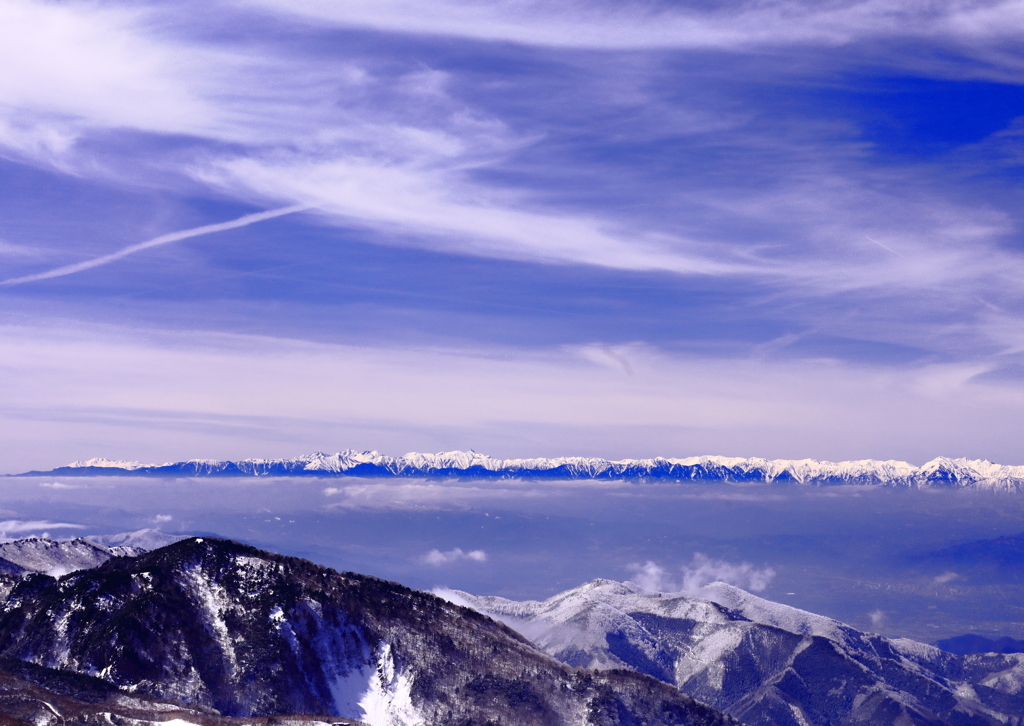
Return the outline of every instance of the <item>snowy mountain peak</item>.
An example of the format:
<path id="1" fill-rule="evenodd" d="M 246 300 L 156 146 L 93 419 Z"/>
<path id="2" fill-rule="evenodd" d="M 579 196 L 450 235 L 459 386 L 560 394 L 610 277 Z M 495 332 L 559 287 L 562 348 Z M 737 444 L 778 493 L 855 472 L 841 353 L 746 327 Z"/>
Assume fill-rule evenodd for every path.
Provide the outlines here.
<path id="1" fill-rule="evenodd" d="M 73 462 L 67 465 L 70 468 L 108 468 L 133 470 L 142 468 L 146 466 L 137 461 L 110 460 L 105 458 L 93 458 L 86 460 L 81 460 Z"/>
<path id="2" fill-rule="evenodd" d="M 88 536 L 83 538 L 97 545 L 111 550 L 115 548 L 130 548 L 145 551 L 155 550 L 186 538 L 184 535 L 172 535 L 150 528 L 146 528 L 137 531 L 107 535 L 100 535 Z"/>
<path id="3" fill-rule="evenodd" d="M 843 623 L 827 617 L 759 597 L 732 585 L 722 582 L 713 582 L 703 587 L 698 594 L 702 597 L 725 607 L 752 622 L 777 628 L 794 634 L 818 636 L 841 642 L 851 629 Z"/>

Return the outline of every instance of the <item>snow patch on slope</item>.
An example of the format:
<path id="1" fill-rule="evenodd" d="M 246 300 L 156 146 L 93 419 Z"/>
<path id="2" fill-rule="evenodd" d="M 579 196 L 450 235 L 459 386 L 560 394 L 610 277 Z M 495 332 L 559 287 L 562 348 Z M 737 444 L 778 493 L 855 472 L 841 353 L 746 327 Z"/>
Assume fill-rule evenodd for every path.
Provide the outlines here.
<path id="1" fill-rule="evenodd" d="M 376 651 L 377 669 L 370 679 L 368 689 L 358 704 L 362 715 L 358 718 L 374 726 L 422 726 L 425 722 L 412 702 L 412 679 L 406 674 L 399 671 L 396 667 L 390 645 L 384 642 Z"/>
<path id="2" fill-rule="evenodd" d="M 224 612 L 231 607 L 231 601 L 223 587 L 206 576 L 197 565 L 183 569 L 183 577 L 191 586 L 192 593 L 204 616 L 207 624 L 231 669 L 230 678 L 234 681 L 237 668 L 237 659 L 233 641 L 224 618 Z"/>

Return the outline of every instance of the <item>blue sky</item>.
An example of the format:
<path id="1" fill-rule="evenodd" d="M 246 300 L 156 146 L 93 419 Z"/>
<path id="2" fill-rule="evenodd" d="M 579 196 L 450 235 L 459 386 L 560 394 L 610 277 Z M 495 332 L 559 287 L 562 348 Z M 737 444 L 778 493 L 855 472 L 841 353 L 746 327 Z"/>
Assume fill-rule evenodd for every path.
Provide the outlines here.
<path id="1" fill-rule="evenodd" d="M 1024 384 L 1021 204 L 1024 127 L 1024 5 L 1018 2 L 642 3 L 364 1 L 143 3 L 4 1 L 0 3 L 0 448 L 0 469 L 11 472 L 95 456 L 160 461 L 196 457 L 285 456 L 351 447 L 387 451 L 474 449 L 498 456 L 585 454 L 610 457 L 711 454 L 786 458 L 926 460 L 940 454 L 1020 463 Z M 289 207 L 297 211 L 206 234 L 174 234 Z"/>

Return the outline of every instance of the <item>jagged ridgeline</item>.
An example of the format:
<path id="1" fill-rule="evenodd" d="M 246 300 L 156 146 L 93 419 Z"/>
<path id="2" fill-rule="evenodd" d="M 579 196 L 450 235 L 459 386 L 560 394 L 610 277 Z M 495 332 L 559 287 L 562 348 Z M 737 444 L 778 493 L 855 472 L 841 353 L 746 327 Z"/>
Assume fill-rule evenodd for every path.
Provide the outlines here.
<path id="1" fill-rule="evenodd" d="M 0 617 L 0 652 L 6 658 L 64 672 L 87 674 L 142 698 L 165 699 L 233 718 L 278 714 L 329 714 L 358 719 L 374 726 L 424 725 L 613 724 L 710 726 L 737 722 L 652 678 L 627 671 L 587 671 L 560 664 L 501 623 L 437 597 L 372 577 L 336 571 L 225 540 L 195 537 L 136 557 L 114 557 L 98 567 L 55 578 L 30 573 L 12 590 Z M 31 681 L 31 672 L 17 675 Z"/>
<path id="2" fill-rule="evenodd" d="M 29 471 L 18 476 L 134 476 L 199 477 L 300 476 L 390 478 L 417 478 L 450 477 L 478 479 L 621 480 L 750 484 L 865 485 L 911 488 L 971 488 L 1013 491 L 1024 489 L 1024 466 L 1004 466 L 981 460 L 938 458 L 919 467 L 906 462 L 869 460 L 840 462 L 702 456 L 677 459 L 660 458 L 613 461 L 597 458 L 573 457 L 520 459 L 497 459 L 473 452 L 411 453 L 397 458 L 374 452 L 348 450 L 331 455 L 320 453 L 290 459 L 198 460 L 152 465 L 96 458 L 47 471 Z"/>

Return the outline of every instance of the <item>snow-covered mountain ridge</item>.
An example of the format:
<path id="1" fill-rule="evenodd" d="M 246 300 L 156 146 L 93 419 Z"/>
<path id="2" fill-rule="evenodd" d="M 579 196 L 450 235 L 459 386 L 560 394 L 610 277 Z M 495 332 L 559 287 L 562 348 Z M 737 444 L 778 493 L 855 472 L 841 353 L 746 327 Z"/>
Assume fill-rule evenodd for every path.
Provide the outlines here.
<path id="1" fill-rule="evenodd" d="M 184 539 L 182 535 L 171 535 L 152 529 L 144 529 L 133 532 L 60 540 L 36 537 L 30 537 L 0 542 L 0 604 L 22 579 L 34 573 L 41 573 L 55 577 L 82 570 L 95 568 L 114 557 L 133 557 Z"/>
<path id="2" fill-rule="evenodd" d="M 542 601 L 517 601 L 440 589 L 437 594 L 509 624 L 547 653 L 572 666 L 601 669 L 629 669 L 652 675 L 752 726 L 830 726 L 837 724 L 1021 725 L 1024 708 L 1024 654 L 954 655 L 918 642 L 865 633 L 830 618 L 766 600 L 724 583 L 715 582 L 695 593 L 651 593 L 631 583 L 596 580 Z"/>
<path id="3" fill-rule="evenodd" d="M 498 459 L 474 452 L 411 453 L 394 457 L 371 451 L 346 450 L 333 454 L 316 453 L 291 459 L 199 460 L 153 465 L 97 459 L 79 461 L 47 472 L 31 471 L 21 476 L 298 476 L 396 478 L 449 477 L 486 479 L 615 480 L 720 482 L 739 484 L 864 485 L 916 488 L 971 488 L 1010 491 L 1024 490 L 1024 466 L 999 465 L 985 460 L 937 458 L 919 467 L 906 462 L 868 460 L 837 462 L 810 460 L 775 460 L 713 456 L 611 460 L 581 457 Z"/>
<path id="4" fill-rule="evenodd" d="M 327 722 L 339 726 L 354 718 L 369 726 L 738 726 L 735 720 L 646 675 L 627 672 L 583 671 L 559 663 L 501 624 L 435 596 L 369 576 L 340 572 L 230 541 L 204 537 L 187 539 L 136 557 L 115 557 L 95 568 L 79 570 L 56 580 L 37 573 L 24 578 L 0 606 L 0 723 L 7 724 L 2 679 L 5 662 L 13 665 L 31 681 L 34 675 L 90 676 L 93 689 L 178 702 L 190 710 L 243 718 L 252 726 L 300 726 L 293 721 L 261 718 L 289 714 L 331 714 L 338 717 Z M 103 717 L 88 721 L 32 720 L 36 726 L 145 725 L 145 721 Z M 244 723 L 184 716 L 149 719 L 173 726 L 240 726 Z M 305 726 L 321 726 L 312 717 Z"/>

